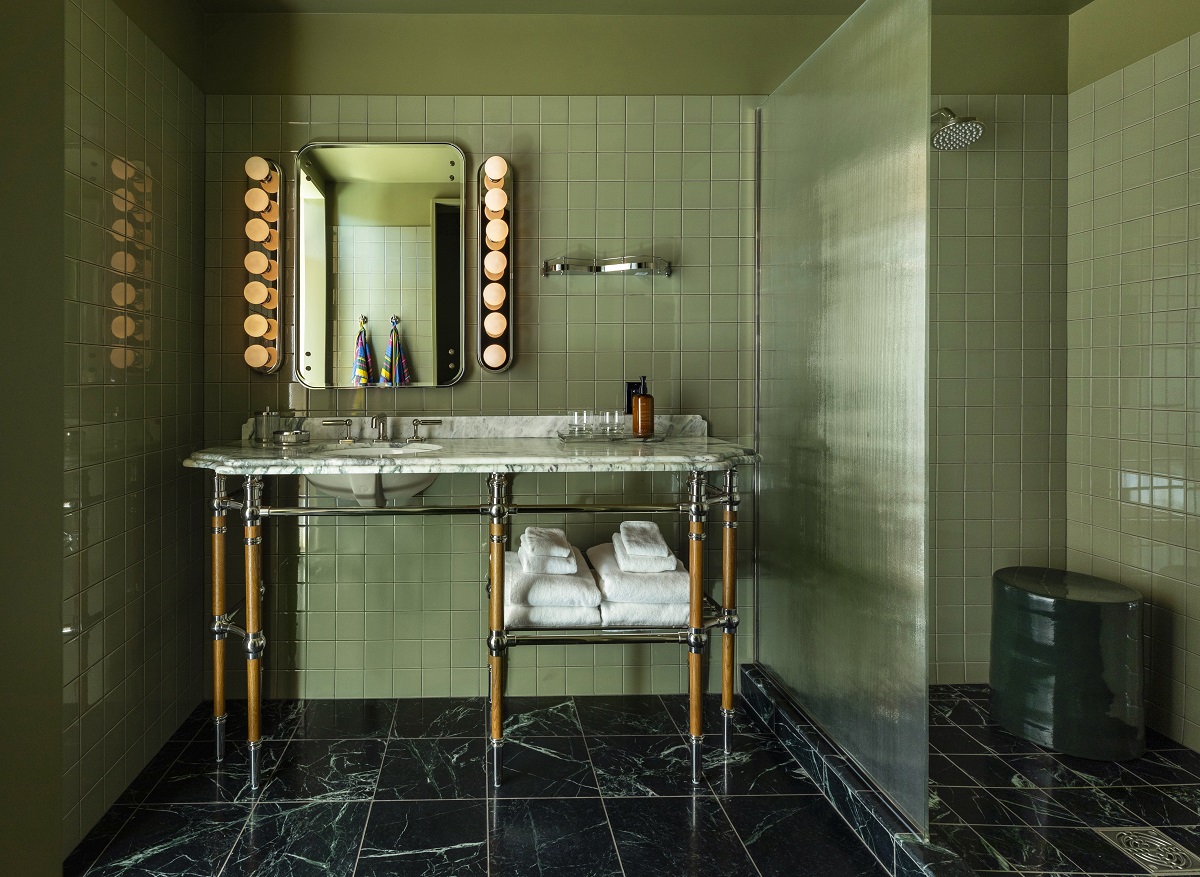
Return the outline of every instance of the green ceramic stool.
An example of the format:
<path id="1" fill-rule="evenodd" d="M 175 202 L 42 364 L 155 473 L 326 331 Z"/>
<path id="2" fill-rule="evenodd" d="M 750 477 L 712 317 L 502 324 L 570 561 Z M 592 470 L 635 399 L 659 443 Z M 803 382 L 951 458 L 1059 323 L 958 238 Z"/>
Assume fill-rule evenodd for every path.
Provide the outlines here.
<path id="1" fill-rule="evenodd" d="M 1098 760 L 1126 760 L 1138 757 L 1145 751 L 1142 642 L 1142 596 L 1133 588 L 1088 575 L 1038 567 L 1009 567 L 993 573 L 993 612 L 991 646 L 991 712 L 993 720 L 1013 734 L 1069 755 Z"/>

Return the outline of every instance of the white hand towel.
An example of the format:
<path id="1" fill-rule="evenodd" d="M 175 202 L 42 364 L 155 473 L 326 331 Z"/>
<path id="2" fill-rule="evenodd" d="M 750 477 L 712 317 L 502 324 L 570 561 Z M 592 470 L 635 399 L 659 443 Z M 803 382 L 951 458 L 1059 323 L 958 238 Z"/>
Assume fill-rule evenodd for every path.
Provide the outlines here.
<path id="1" fill-rule="evenodd" d="M 534 555 L 529 552 L 527 546 L 522 544 L 518 552 L 519 557 L 523 571 L 527 573 L 541 574 L 574 575 L 578 570 L 579 562 L 576 557 L 577 551 L 573 551 L 572 555 L 566 558 L 549 555 Z"/>
<path id="2" fill-rule="evenodd" d="M 567 539 L 563 530 L 556 528 L 527 527 L 521 538 L 521 547 L 528 549 L 531 554 L 567 557 L 571 556 L 571 546 Z"/>
<path id="3" fill-rule="evenodd" d="M 620 531 L 625 541 L 625 547 L 627 552 L 632 555 L 646 555 L 658 557 L 668 557 L 672 553 L 666 543 L 657 524 L 651 521 L 625 521 L 620 524 Z"/>
<path id="4" fill-rule="evenodd" d="M 614 546 L 610 541 L 588 549 L 587 554 L 597 572 L 600 590 L 605 600 L 622 603 L 685 603 L 689 601 L 690 587 L 689 574 L 677 559 L 675 571 L 658 573 L 629 573 L 621 570 L 616 560 Z"/>
<path id="5" fill-rule="evenodd" d="M 631 627 L 654 626 L 671 627 L 687 625 L 689 610 L 688 604 L 666 603 L 641 603 L 609 602 L 607 600 L 599 604 L 603 627 Z"/>
<path id="6" fill-rule="evenodd" d="M 505 626 L 523 628 L 598 628 L 601 624 L 601 614 L 598 607 L 569 606 L 571 607 L 547 606 L 506 605 L 504 612 Z"/>
<path id="7" fill-rule="evenodd" d="M 673 554 L 666 557 L 632 554 L 628 553 L 626 542 L 621 532 L 613 533 L 612 541 L 615 551 L 615 556 L 618 564 L 623 571 L 637 573 L 648 573 L 669 572 L 676 568 L 677 559 Z"/>
<path id="8" fill-rule="evenodd" d="M 504 594 L 505 604 L 523 604 L 536 607 L 584 607 L 593 608 L 599 605 L 601 595 L 592 572 L 587 566 L 578 549 L 573 549 L 573 557 L 577 565 L 577 572 L 572 575 L 526 573 L 516 552 L 505 552 L 505 583 Z"/>

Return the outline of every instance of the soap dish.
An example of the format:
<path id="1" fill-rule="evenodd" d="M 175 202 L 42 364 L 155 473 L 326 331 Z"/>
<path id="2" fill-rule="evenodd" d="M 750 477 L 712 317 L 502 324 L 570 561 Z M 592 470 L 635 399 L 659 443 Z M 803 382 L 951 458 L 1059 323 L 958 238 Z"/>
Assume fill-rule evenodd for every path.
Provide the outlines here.
<path id="1" fill-rule="evenodd" d="M 279 445 L 290 446 L 308 443 L 311 434 L 305 430 L 278 430 L 273 433 L 275 443 Z"/>

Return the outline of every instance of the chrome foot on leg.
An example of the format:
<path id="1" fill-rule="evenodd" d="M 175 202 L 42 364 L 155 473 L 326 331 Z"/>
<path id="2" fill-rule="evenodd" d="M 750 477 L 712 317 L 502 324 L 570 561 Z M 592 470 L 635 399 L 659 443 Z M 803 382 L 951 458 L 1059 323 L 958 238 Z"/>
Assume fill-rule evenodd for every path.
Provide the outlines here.
<path id="1" fill-rule="evenodd" d="M 225 755 L 226 722 L 227 716 L 225 715 L 214 717 L 216 757 L 216 762 L 223 762 Z"/>
<path id="2" fill-rule="evenodd" d="M 254 791 L 258 791 L 260 784 L 259 776 L 260 770 L 260 752 L 261 742 L 253 742 L 248 744 L 249 752 L 249 758 L 250 788 Z"/>
<path id="3" fill-rule="evenodd" d="M 502 762 L 503 764 L 502 752 L 503 740 L 493 740 L 491 743 L 491 754 L 493 781 L 493 786 L 498 789 L 501 785 Z"/>
<path id="4" fill-rule="evenodd" d="M 733 750 L 734 710 L 729 710 L 721 709 L 723 729 L 723 748 L 726 755 L 731 754 Z"/>
<path id="5" fill-rule="evenodd" d="M 691 763 L 691 781 L 693 785 L 700 785 L 703 781 L 702 758 L 702 737 L 689 737 L 690 741 Z"/>

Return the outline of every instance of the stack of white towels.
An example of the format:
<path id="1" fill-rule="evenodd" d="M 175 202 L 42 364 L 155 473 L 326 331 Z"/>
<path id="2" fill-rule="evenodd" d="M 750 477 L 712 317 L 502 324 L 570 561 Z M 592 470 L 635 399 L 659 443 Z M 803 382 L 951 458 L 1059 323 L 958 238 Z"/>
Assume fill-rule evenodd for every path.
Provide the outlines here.
<path id="1" fill-rule="evenodd" d="M 684 566 L 669 549 L 657 525 L 649 521 L 624 521 L 610 542 L 590 548 L 587 554 L 597 573 L 602 600 L 599 609 L 603 627 L 668 626 L 686 625 L 688 619 L 690 579 Z"/>
<path id="2" fill-rule="evenodd" d="M 569 543 L 563 530 L 556 528 L 528 527 L 520 538 L 519 551 L 505 553 L 504 619 L 506 627 L 529 628 L 595 628 L 601 626 L 601 595 L 592 572 L 588 567 L 580 551 Z"/>

